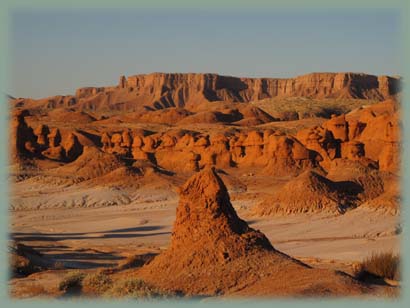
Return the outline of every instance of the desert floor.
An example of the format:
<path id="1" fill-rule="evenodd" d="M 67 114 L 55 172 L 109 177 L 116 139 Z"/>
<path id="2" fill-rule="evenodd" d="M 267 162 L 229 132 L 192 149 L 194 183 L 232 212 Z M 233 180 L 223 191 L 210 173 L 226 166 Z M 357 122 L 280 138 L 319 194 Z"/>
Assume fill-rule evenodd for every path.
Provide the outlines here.
<path id="1" fill-rule="evenodd" d="M 129 204 L 96 208 L 55 208 L 12 211 L 10 218 L 10 228 L 12 237 L 21 242 L 28 245 L 49 256 L 56 261 L 62 261 L 66 267 L 82 269 L 116 265 L 128 256 L 148 252 L 158 252 L 169 246 L 178 198 L 175 192 L 165 189 L 156 194 L 151 191 L 144 196 L 140 194 Z M 400 247 L 400 223 L 399 216 L 388 215 L 363 208 L 358 208 L 341 215 L 319 213 L 264 217 L 255 216 L 250 209 L 256 200 L 251 188 L 245 193 L 231 193 L 232 203 L 241 218 L 247 221 L 251 227 L 261 230 L 276 248 L 283 252 L 308 263 L 348 271 L 351 264 L 359 261 L 375 252 L 389 251 L 398 252 Z M 97 189 L 93 194 L 99 194 Z"/>

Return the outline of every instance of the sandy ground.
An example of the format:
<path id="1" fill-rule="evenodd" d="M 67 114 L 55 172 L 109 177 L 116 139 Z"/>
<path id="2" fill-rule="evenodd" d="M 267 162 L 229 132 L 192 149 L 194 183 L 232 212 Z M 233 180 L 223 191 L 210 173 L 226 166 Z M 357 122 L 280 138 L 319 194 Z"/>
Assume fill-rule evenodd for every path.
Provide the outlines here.
<path id="1" fill-rule="evenodd" d="M 185 179 L 171 179 L 176 182 L 169 186 L 166 180 L 148 178 L 144 186 L 137 186 L 123 189 L 112 185 L 68 185 L 51 177 L 39 180 L 35 178 L 13 184 L 11 199 L 11 206 L 16 205 L 10 212 L 9 227 L 11 238 L 32 247 L 45 255 L 55 269 L 32 274 L 24 278 L 14 278 L 9 280 L 10 296 L 20 298 L 42 296 L 58 297 L 63 295 L 58 286 L 66 273 L 72 269 L 81 269 L 81 271 L 95 271 L 101 268 L 113 267 L 126 263 L 129 257 L 148 253 L 158 254 L 169 246 L 178 200 L 176 189 Z M 281 188 L 288 178 L 270 177 L 255 175 L 249 170 L 240 170 L 236 172 L 230 171 L 221 175 L 229 190 L 232 203 L 239 216 L 250 224 L 253 228 L 261 230 L 269 239 L 275 248 L 316 268 L 327 268 L 352 273 L 352 265 L 375 252 L 389 251 L 400 252 L 400 217 L 373 211 L 360 207 L 343 215 L 326 214 L 320 213 L 265 217 L 254 216 L 251 208 L 267 195 Z M 397 292 L 385 287 L 380 287 L 380 296 L 386 296 L 386 292 Z"/>
<path id="2" fill-rule="evenodd" d="M 33 247 L 68 266 L 75 268 L 88 268 L 115 265 L 128 255 L 137 254 L 143 251 L 159 251 L 166 248 L 170 242 L 172 228 L 178 199 L 174 197 L 167 200 L 153 201 L 137 200 L 125 205 L 112 206 L 97 208 L 65 208 L 11 211 L 10 228 L 12 237 Z M 317 214 L 267 217 L 261 218 L 250 215 L 249 208 L 253 201 L 241 199 L 232 202 L 240 217 L 246 220 L 251 226 L 264 232 L 275 247 L 285 253 L 297 258 L 308 259 L 318 259 L 342 264 L 359 261 L 374 252 L 389 251 L 398 252 L 400 247 L 400 224 L 398 216 L 387 215 L 359 208 L 343 215 Z"/>

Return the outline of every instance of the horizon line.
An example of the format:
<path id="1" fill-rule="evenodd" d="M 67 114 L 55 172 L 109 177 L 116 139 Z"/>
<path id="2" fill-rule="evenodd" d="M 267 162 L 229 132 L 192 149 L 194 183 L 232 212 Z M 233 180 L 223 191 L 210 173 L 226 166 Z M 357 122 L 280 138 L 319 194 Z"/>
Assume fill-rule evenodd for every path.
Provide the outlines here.
<path id="1" fill-rule="evenodd" d="M 135 76 L 142 76 L 158 74 L 172 74 L 187 75 L 191 74 L 196 75 L 215 75 L 223 77 L 228 77 L 242 79 L 272 79 L 279 80 L 294 79 L 300 77 L 316 74 L 353 74 L 370 76 L 375 77 L 381 77 L 383 76 L 391 78 L 400 79 L 400 82 L 403 77 L 399 74 L 375 74 L 363 72 L 345 71 L 313 71 L 309 73 L 299 74 L 292 77 L 259 77 L 255 76 L 253 77 L 243 76 L 224 74 L 212 72 L 179 72 L 153 71 L 149 73 L 131 74 L 133 75 L 116 75 L 120 78 L 123 76 L 127 78 Z M 26 98 L 37 100 L 43 99 L 56 96 L 73 96 L 73 94 L 58 94 L 41 97 L 37 98 L 31 97 L 22 97 L 9 93 L 3 92 L 3 96 L 4 95 L 10 99 L 28 99 Z M 112 87 L 117 85 L 103 85 L 101 86 L 95 85 L 91 86 L 81 86 L 76 88 L 75 90 L 85 88 L 97 88 Z"/>

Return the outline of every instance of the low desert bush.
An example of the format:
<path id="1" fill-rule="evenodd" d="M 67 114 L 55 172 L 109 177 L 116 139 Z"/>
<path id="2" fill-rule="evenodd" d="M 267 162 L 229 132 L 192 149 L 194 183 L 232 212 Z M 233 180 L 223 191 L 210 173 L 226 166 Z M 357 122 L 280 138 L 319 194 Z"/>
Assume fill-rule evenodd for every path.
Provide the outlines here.
<path id="1" fill-rule="evenodd" d="M 110 276 L 108 275 L 103 271 L 98 271 L 100 272 L 93 273 L 86 275 L 82 281 L 82 285 L 85 292 L 96 294 L 102 294 L 112 287 L 113 282 Z"/>
<path id="2" fill-rule="evenodd" d="M 370 276 L 381 278 L 385 278 L 395 280 L 400 280 L 399 269 L 399 265 L 400 261 L 399 256 L 394 254 L 391 252 L 386 253 L 374 253 L 359 264 L 355 271 L 356 278 L 360 280 L 364 280 Z"/>
<path id="3" fill-rule="evenodd" d="M 24 292 L 25 296 L 34 297 L 43 297 L 48 295 L 48 293 L 44 287 L 38 284 L 31 284 L 26 286 L 25 286 L 22 291 Z"/>
<path id="4" fill-rule="evenodd" d="M 105 296 L 114 298 L 123 297 L 143 299 L 160 298 L 164 298 L 171 297 L 171 294 L 162 292 L 159 290 L 145 283 L 143 280 L 135 278 L 129 278 L 127 279 L 119 280 L 113 284 L 111 288 L 105 292 Z"/>
<path id="5" fill-rule="evenodd" d="M 72 271 L 67 274 L 60 283 L 59 286 L 59 290 L 62 291 L 66 292 L 68 291 L 81 289 L 82 285 L 82 282 L 86 275 L 82 272 L 75 270 L 77 271 Z"/>

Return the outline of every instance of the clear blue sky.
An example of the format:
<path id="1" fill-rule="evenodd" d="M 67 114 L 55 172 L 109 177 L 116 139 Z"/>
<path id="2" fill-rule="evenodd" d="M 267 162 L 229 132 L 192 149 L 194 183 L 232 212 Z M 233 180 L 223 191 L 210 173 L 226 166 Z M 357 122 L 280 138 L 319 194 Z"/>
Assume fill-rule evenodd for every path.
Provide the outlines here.
<path id="1" fill-rule="evenodd" d="M 11 64 L 9 92 L 12 96 L 37 98 L 60 94 L 73 94 L 76 88 L 87 86 L 100 86 L 117 84 L 119 76 L 155 72 L 206 72 L 237 76 L 262 77 L 290 77 L 311 72 L 349 71 L 376 74 L 400 74 L 400 54 L 401 50 L 400 15 L 396 10 L 330 10 L 316 11 L 287 10 L 216 11 L 104 10 L 92 9 L 75 11 L 14 11 L 10 29 Z"/>

